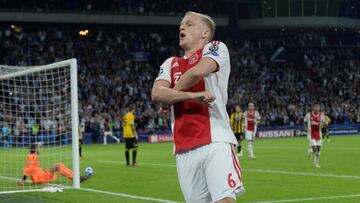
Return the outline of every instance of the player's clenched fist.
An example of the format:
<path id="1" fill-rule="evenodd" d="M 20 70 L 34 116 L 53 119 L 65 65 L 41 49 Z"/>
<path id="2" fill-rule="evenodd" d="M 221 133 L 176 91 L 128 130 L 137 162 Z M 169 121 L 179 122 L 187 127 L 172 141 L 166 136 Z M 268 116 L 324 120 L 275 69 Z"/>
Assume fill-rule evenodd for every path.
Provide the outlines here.
<path id="1" fill-rule="evenodd" d="M 201 92 L 193 92 L 191 95 L 192 100 L 194 100 L 200 103 L 209 105 L 209 106 L 215 101 L 216 97 L 212 95 L 209 91 L 205 91 Z"/>

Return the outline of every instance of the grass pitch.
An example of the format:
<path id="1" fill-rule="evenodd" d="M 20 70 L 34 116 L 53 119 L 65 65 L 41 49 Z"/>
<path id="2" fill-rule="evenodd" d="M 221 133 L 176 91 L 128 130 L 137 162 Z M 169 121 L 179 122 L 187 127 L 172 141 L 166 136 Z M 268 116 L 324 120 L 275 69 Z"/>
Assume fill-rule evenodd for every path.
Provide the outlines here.
<path id="1" fill-rule="evenodd" d="M 312 162 L 306 158 L 308 143 L 306 138 L 285 138 L 259 139 L 255 141 L 254 150 L 257 157 L 255 161 L 250 160 L 245 156 L 240 158 L 246 193 L 237 200 L 240 202 L 360 202 L 360 135 L 354 136 L 337 136 L 331 137 L 331 143 L 324 142 L 321 152 L 320 168 L 312 168 Z M 47 193 L 39 192 L 10 194 L 0 195 L 0 202 L 49 202 L 53 203 L 64 202 L 127 202 L 131 203 L 148 202 L 184 202 L 176 174 L 175 159 L 172 153 L 172 144 L 140 144 L 138 159 L 139 167 L 126 167 L 124 160 L 124 144 L 98 145 L 83 145 L 83 151 L 84 157 L 81 161 L 81 173 L 84 174 L 84 167 L 92 166 L 96 174 L 90 179 L 81 185 L 82 190 L 66 190 L 62 193 Z M 16 186 L 16 181 L 0 180 L 0 184 Z M 19 171 L 18 179 L 22 176 L 21 172 L 24 160 L 19 160 Z M 1 151 L 2 156 L 10 154 L 13 149 Z M 24 149 L 24 159 L 26 155 Z"/>

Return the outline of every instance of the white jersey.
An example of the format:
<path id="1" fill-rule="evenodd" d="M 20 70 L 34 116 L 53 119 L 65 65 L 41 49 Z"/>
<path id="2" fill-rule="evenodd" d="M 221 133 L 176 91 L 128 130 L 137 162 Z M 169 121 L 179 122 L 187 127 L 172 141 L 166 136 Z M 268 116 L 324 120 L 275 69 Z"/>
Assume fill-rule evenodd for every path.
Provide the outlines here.
<path id="1" fill-rule="evenodd" d="M 307 125 L 308 133 L 308 137 L 309 139 L 318 140 L 322 140 L 322 137 L 321 126 L 324 122 L 325 124 L 325 116 L 319 112 L 318 115 L 313 114 L 313 112 L 308 112 L 310 113 L 307 113 L 304 119 L 304 123 Z"/>
<path id="2" fill-rule="evenodd" d="M 225 44 L 219 41 L 213 41 L 206 44 L 204 48 L 196 52 L 189 57 L 172 57 L 168 59 L 161 65 L 159 75 L 155 80 L 167 80 L 173 88 L 187 70 L 195 67 L 201 58 L 212 58 L 218 65 L 218 71 L 208 74 L 193 87 L 186 91 L 198 92 L 207 90 L 217 98 L 211 108 L 206 105 L 191 101 L 184 101 L 173 105 L 172 110 L 172 128 L 174 136 L 175 148 L 176 152 L 184 151 L 215 142 L 223 142 L 236 144 L 237 142 L 230 127 L 229 117 L 226 110 L 226 106 L 228 97 L 227 93 L 228 83 L 230 72 L 230 59 L 228 50 Z"/>
<path id="3" fill-rule="evenodd" d="M 246 131 L 255 132 L 256 132 L 257 128 L 258 122 L 261 118 L 259 112 L 257 111 L 253 111 L 255 112 L 251 113 L 247 111 L 245 111 L 244 114 L 245 123 L 245 127 Z"/>

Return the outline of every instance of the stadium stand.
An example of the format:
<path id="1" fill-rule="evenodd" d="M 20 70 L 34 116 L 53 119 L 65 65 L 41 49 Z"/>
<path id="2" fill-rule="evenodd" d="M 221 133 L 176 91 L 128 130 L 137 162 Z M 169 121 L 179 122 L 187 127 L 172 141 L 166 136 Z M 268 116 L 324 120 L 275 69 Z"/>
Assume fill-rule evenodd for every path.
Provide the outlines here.
<path id="1" fill-rule="evenodd" d="M 227 15 L 230 1 L 225 1 L 220 5 L 215 3 L 217 1 L 208 1 L 202 0 L 198 1 L 188 0 L 157 0 L 153 1 L 139 0 L 116 0 L 94 1 L 63 1 L 55 0 L 49 1 L 45 0 L 33 1 L 14 1 L 2 0 L 0 3 L 0 8 L 4 9 L 41 12 L 57 11 L 76 12 L 85 12 L 89 13 L 94 12 L 98 12 L 120 14 L 129 14 L 152 15 L 156 14 L 169 15 L 182 15 L 183 12 L 187 10 L 197 10 L 202 12 L 220 15 Z"/>
<path id="2" fill-rule="evenodd" d="M 256 35 L 249 33 L 244 33 L 243 37 L 238 39 L 226 37 L 225 32 L 220 30 L 221 37 L 230 48 L 232 57 L 232 71 L 229 88 L 228 110 L 239 103 L 244 109 L 249 101 L 255 102 L 263 118 L 262 125 L 267 126 L 292 126 L 302 124 L 304 115 L 314 97 L 321 98 L 321 103 L 334 122 L 339 124 L 360 122 L 360 86 L 360 60 L 359 35 L 355 33 L 342 33 L 314 32 L 310 30 L 303 30 L 294 36 L 294 31 L 259 31 Z M 121 129 L 120 121 L 126 107 L 130 104 L 136 104 L 139 113 L 137 117 L 139 130 L 160 130 L 169 129 L 169 120 L 168 115 L 160 115 L 156 113 L 158 106 L 150 102 L 149 98 L 152 81 L 157 74 L 158 68 L 168 55 L 182 55 L 177 46 L 177 33 L 175 27 L 165 28 L 160 26 L 157 32 L 143 32 L 145 28 L 141 30 L 130 26 L 115 30 L 105 27 L 93 28 L 87 36 L 80 36 L 77 29 L 73 27 L 60 28 L 56 27 L 49 27 L 41 28 L 34 26 L 20 32 L 4 26 L 0 32 L 1 44 L 0 63 L 14 65 L 26 65 L 43 64 L 68 58 L 76 57 L 79 62 L 79 80 L 80 112 L 82 124 L 89 131 L 102 130 L 104 118 L 111 118 L 115 123 L 114 129 Z M 284 47 L 283 62 L 277 62 L 271 60 L 272 54 L 280 47 Z M 350 40 L 357 44 L 349 44 Z"/>

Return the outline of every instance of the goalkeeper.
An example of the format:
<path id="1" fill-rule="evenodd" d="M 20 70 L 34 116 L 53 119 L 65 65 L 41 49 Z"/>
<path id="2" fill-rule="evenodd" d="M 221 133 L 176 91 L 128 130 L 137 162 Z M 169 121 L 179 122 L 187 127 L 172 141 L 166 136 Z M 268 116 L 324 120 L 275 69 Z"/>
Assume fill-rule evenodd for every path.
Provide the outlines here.
<path id="1" fill-rule="evenodd" d="M 63 164 L 59 163 L 55 164 L 43 171 L 39 164 L 38 157 L 40 154 L 39 145 L 36 143 L 34 143 L 30 145 L 30 153 L 27 157 L 26 164 L 23 173 L 23 177 L 19 185 L 25 185 L 26 178 L 29 176 L 33 184 L 46 184 L 55 181 L 57 178 L 57 172 L 71 180 L 73 179 L 73 172 Z M 86 181 L 89 177 L 90 176 L 81 176 L 80 178 L 80 182 Z"/>

